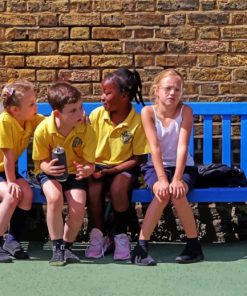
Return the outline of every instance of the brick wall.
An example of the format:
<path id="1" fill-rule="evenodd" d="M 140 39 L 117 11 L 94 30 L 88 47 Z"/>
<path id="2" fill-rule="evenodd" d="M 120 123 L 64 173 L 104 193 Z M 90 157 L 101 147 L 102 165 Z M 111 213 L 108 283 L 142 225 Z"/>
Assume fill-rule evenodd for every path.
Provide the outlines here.
<path id="1" fill-rule="evenodd" d="M 73 0 L 20 0 L 6 1 L 0 0 L 0 85 L 12 77 L 26 77 L 37 84 L 38 100 L 44 100 L 48 84 L 57 77 L 65 77 L 77 85 L 82 91 L 87 99 L 98 99 L 99 84 L 105 73 L 119 67 L 135 68 L 139 70 L 144 84 L 144 95 L 148 94 L 150 83 L 156 73 L 164 68 L 173 67 L 180 69 L 186 79 L 186 98 L 190 100 L 204 100 L 245 101 L 247 96 L 247 0 L 185 0 L 181 1 L 155 0 L 90 1 L 86 0 L 77 1 Z"/>

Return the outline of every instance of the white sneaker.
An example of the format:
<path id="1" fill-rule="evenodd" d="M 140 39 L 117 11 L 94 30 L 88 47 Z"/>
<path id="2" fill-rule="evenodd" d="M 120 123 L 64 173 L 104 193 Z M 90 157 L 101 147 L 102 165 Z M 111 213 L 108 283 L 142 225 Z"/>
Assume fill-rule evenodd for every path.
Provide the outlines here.
<path id="1" fill-rule="evenodd" d="M 130 243 L 127 235 L 123 233 L 121 234 L 119 234 L 114 237 L 115 247 L 114 255 L 113 259 L 116 260 L 126 260 L 130 258 Z"/>
<path id="2" fill-rule="evenodd" d="M 88 247 L 85 251 L 85 257 L 88 258 L 92 258 L 96 259 L 104 257 L 105 252 L 106 252 L 112 247 L 113 241 L 107 236 L 104 237 L 102 232 L 98 229 L 97 228 L 93 228 L 90 234 L 90 243 Z"/>

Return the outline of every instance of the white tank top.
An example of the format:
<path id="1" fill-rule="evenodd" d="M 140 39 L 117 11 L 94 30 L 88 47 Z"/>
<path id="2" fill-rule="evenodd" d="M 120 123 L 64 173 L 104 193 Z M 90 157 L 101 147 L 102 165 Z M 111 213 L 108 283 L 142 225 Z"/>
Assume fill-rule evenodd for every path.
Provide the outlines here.
<path id="1" fill-rule="evenodd" d="M 179 135 L 181 125 L 182 121 L 182 117 L 183 105 L 178 116 L 173 120 L 172 120 L 167 128 L 163 126 L 162 122 L 159 119 L 156 113 L 154 106 L 152 106 L 154 114 L 155 124 L 155 126 L 157 133 L 158 140 L 160 144 L 160 147 L 162 155 L 163 166 L 168 167 L 176 167 L 177 150 Z M 194 166 L 194 161 L 192 157 L 189 153 L 187 155 L 186 166 Z M 148 160 L 151 161 L 151 158 Z"/>

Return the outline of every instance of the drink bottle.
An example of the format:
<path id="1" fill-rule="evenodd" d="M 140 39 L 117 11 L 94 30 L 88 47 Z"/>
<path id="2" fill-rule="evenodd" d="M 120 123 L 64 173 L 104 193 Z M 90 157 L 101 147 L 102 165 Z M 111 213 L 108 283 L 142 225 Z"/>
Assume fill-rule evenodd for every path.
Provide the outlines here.
<path id="1" fill-rule="evenodd" d="M 64 165 L 65 166 L 65 170 L 64 174 L 60 176 L 56 176 L 56 179 L 60 182 L 65 182 L 67 180 L 68 176 L 67 166 L 66 155 L 65 151 L 63 147 L 58 146 L 52 150 L 52 159 L 58 158 L 57 159 L 59 160 L 55 163 L 55 167 L 56 166 Z"/>

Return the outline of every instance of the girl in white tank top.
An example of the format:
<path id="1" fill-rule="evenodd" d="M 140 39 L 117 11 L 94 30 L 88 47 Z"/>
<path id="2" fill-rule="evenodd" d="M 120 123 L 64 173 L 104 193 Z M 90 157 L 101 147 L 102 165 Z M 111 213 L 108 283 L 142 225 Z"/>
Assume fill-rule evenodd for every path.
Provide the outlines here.
<path id="1" fill-rule="evenodd" d="M 187 243 L 185 248 L 181 254 L 176 258 L 176 262 L 181 263 L 190 263 L 203 260 L 204 256 L 198 239 L 197 230 L 194 216 L 187 198 L 188 191 L 194 187 L 195 175 L 194 162 L 188 151 L 189 140 L 193 122 L 193 116 L 191 108 L 186 105 L 182 105 L 181 101 L 183 85 L 183 78 L 178 72 L 172 69 L 167 69 L 155 77 L 152 88 L 156 103 L 152 106 L 147 106 L 142 109 L 141 116 L 145 132 L 151 151 L 151 157 L 145 167 L 145 174 L 144 178 L 148 186 L 154 194 L 154 198 L 148 208 L 142 226 L 138 243 L 132 254 L 131 260 L 134 264 L 143 266 L 152 265 L 156 265 L 155 261 L 148 253 L 148 242 L 153 231 L 159 220 L 164 209 L 171 200 L 176 209 L 177 214 L 184 229 L 187 239 Z"/>
<path id="2" fill-rule="evenodd" d="M 155 107 L 153 105 L 152 107 L 154 114 L 154 122 L 157 134 L 157 137 L 159 141 L 162 154 L 162 158 L 163 166 L 168 167 L 175 167 L 176 165 L 177 154 L 175 152 L 177 149 L 180 130 L 181 125 L 182 121 L 182 117 L 183 109 L 184 105 L 182 105 L 180 111 L 178 115 L 175 119 L 171 121 L 168 127 L 164 127 L 164 126 L 161 121 L 158 117 L 156 113 Z M 194 161 L 192 157 L 188 151 L 186 162 L 186 166 L 194 166 Z"/>

